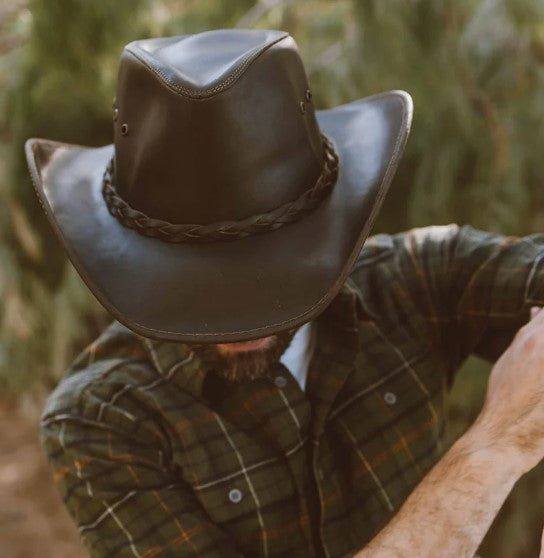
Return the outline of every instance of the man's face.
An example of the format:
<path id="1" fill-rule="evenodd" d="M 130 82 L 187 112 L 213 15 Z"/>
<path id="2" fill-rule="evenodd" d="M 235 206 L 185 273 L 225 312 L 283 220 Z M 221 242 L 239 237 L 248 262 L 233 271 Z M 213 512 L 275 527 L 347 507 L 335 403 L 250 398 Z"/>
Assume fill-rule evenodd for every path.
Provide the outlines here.
<path id="1" fill-rule="evenodd" d="M 253 380 L 264 376 L 272 365 L 276 363 L 292 341 L 296 328 L 273 335 L 255 340 L 232 343 L 208 344 L 194 344 L 190 346 L 206 367 L 212 368 L 220 375 L 231 381 Z"/>

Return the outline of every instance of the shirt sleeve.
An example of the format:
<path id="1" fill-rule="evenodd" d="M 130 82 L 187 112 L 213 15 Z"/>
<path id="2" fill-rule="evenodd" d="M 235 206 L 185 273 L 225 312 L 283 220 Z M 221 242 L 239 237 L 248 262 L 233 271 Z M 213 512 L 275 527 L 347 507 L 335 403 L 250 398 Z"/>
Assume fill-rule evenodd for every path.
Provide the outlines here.
<path id="1" fill-rule="evenodd" d="M 477 230 L 469 226 L 449 225 L 416 229 L 393 236 L 393 241 L 398 251 L 401 276 L 406 278 L 414 304 L 427 323 L 433 341 L 441 347 L 454 371 L 470 353 L 495 361 L 509 345 L 518 329 L 528 321 L 531 306 L 544 306 L 544 233 L 520 237 L 508 236 Z"/>
<path id="2" fill-rule="evenodd" d="M 99 422 L 65 414 L 61 416 L 44 418 L 41 429 L 42 441 L 66 507 L 76 523 L 86 546 L 93 558 L 123 557 L 170 557 L 241 558 L 232 541 L 218 526 L 211 522 L 188 486 L 160 463 L 166 458 L 158 445 L 143 437 L 135 438 Z"/>

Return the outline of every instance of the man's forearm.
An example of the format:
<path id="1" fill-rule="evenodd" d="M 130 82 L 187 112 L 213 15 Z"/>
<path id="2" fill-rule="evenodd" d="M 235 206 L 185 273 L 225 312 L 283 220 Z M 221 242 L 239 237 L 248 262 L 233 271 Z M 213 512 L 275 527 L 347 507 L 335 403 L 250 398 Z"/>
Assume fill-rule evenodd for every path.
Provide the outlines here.
<path id="1" fill-rule="evenodd" d="M 443 458 L 428 474 L 413 492 L 393 519 L 363 550 L 356 554 L 354 558 L 390 558 L 414 556 L 421 558 L 449 557 L 456 558 L 472 557 L 507 496 L 518 479 L 525 471 L 516 458 L 486 444 L 483 440 L 477 427 L 473 427 L 453 445 Z"/>

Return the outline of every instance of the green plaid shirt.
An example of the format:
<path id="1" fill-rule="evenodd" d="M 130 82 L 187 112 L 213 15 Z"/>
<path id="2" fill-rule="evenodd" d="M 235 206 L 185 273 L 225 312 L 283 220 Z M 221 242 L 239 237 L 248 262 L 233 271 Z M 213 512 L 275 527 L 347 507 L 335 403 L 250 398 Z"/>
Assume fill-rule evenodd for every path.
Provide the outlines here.
<path id="1" fill-rule="evenodd" d="M 188 345 L 144 340 L 116 322 L 78 358 L 47 402 L 42 421 L 43 442 L 64 501 L 93 557 L 343 557 L 361 549 L 389 521 L 426 472 L 441 457 L 448 387 L 455 371 L 470 352 L 494 359 L 506 348 L 517 329 L 528 319 L 529 307 L 544 302 L 544 236 L 507 237 L 451 226 L 416 229 L 398 235 L 377 235 L 367 241 L 345 287 L 317 321 L 317 345 L 309 369 L 306 393 L 280 362 L 264 379 L 233 384 L 203 369 Z"/>

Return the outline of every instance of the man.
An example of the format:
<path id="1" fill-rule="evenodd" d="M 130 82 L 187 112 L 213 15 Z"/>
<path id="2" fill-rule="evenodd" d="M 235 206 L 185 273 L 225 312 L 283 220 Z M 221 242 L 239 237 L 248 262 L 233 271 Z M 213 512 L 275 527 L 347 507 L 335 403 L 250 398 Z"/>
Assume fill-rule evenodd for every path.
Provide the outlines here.
<path id="1" fill-rule="evenodd" d="M 456 226 L 432 227 L 366 240 L 406 141 L 412 107 L 407 93 L 390 92 L 316 114 L 296 45 L 285 32 L 232 30 L 130 43 L 121 58 L 114 114 L 114 145 L 96 149 L 30 139 L 25 149 L 41 204 L 87 286 L 118 320 L 79 357 L 48 401 L 42 420 L 43 441 L 62 495 L 92 556 L 169 556 L 402 557 L 472 556 L 515 481 L 544 456 L 544 343 L 540 338 L 544 314 L 528 322 L 530 310 L 544 301 L 544 237 L 508 238 Z M 458 366 L 471 351 L 497 361 L 492 373 L 486 403 L 475 425 L 442 457 L 447 389 Z"/>

